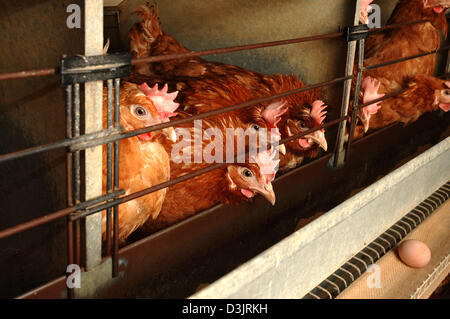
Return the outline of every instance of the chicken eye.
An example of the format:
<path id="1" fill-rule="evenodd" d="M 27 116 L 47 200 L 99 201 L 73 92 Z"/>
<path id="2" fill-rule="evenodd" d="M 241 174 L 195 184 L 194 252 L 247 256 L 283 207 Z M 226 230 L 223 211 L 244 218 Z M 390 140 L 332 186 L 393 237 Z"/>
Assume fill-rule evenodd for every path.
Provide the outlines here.
<path id="1" fill-rule="evenodd" d="M 131 107 L 131 111 L 133 115 L 139 119 L 141 119 L 146 118 L 149 114 L 147 110 L 147 109 L 140 105 L 132 105 Z"/>
<path id="2" fill-rule="evenodd" d="M 247 177 L 251 177 L 252 176 L 252 172 L 249 170 L 247 169 L 243 171 L 243 175 Z"/>
<path id="3" fill-rule="evenodd" d="M 143 107 L 137 107 L 135 110 L 135 114 L 139 116 L 144 116 L 148 113 L 147 112 Z"/>

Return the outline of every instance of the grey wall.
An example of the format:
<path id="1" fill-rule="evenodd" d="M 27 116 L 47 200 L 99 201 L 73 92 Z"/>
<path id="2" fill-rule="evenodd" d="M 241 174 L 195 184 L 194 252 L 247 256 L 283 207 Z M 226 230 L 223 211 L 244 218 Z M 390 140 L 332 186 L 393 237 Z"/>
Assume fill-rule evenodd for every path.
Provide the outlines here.
<path id="1" fill-rule="evenodd" d="M 279 1 L 257 0 L 216 0 L 212 1 L 204 0 L 159 0 L 160 16 L 164 30 L 192 50 L 198 50 L 278 40 L 337 32 L 343 26 L 349 25 L 353 22 L 355 0 L 285 0 Z M 233 64 L 264 73 L 294 73 L 307 83 L 315 83 L 328 80 L 342 75 L 344 71 L 346 45 L 340 39 L 318 41 L 211 56 L 206 59 Z M 129 43 L 126 34 L 138 19 L 134 15 L 130 17 L 130 12 L 139 5 L 147 2 L 143 0 L 124 0 L 120 6 L 123 43 Z M 387 19 L 397 0 L 376 0 L 384 10 L 383 20 Z"/>

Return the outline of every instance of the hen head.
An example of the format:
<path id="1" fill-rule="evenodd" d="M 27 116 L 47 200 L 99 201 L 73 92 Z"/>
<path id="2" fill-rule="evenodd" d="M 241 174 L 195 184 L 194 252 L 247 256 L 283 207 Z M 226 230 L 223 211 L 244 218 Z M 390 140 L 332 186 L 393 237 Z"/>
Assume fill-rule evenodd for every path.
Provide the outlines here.
<path id="1" fill-rule="evenodd" d="M 447 113 L 450 109 L 450 81 L 442 81 L 442 88 L 438 89 L 436 89 L 434 93 L 435 97 L 435 100 L 434 105 L 438 105 L 440 109 L 441 109 Z"/>
<path id="2" fill-rule="evenodd" d="M 450 7 L 450 0 L 404 0 L 399 3 L 399 8 L 393 13 L 398 12 L 398 17 L 395 17 L 392 22 L 395 23 L 411 21 L 411 19 L 415 21 L 418 20 L 428 20 L 438 29 L 442 32 L 445 38 L 447 37 L 447 33 L 448 29 L 447 22 L 445 14 L 446 9 Z"/>
<path id="3" fill-rule="evenodd" d="M 431 10 L 436 14 L 440 14 L 444 12 L 445 12 L 446 9 L 450 7 L 450 0 L 423 0 L 423 4 L 426 11 Z"/>
<path id="4" fill-rule="evenodd" d="M 133 130 L 151 126 L 169 121 L 169 118 L 176 115 L 175 111 L 179 104 L 173 102 L 178 92 L 167 93 L 167 84 L 163 89 L 159 90 L 156 84 L 152 89 L 145 83 L 139 85 L 132 83 L 126 82 L 122 85 L 120 100 L 121 124 L 128 130 Z M 152 132 L 141 134 L 136 137 L 141 141 L 152 141 L 156 139 L 162 134 L 174 142 L 176 141 L 176 136 L 174 128 L 170 127 L 161 130 L 160 132 Z"/>
<path id="5" fill-rule="evenodd" d="M 302 108 L 290 108 L 289 111 L 288 118 L 281 123 L 280 127 L 284 136 L 290 137 L 314 128 L 322 124 L 325 118 L 326 111 L 325 110 L 327 106 L 322 101 L 318 100 L 309 105 L 305 106 Z M 315 131 L 300 138 L 287 143 L 287 147 L 288 151 L 299 156 L 316 157 L 320 147 L 321 148 L 327 151 L 327 143 L 324 129 L 320 129 Z"/>
<path id="6" fill-rule="evenodd" d="M 272 183 L 278 167 L 279 160 L 275 159 L 277 153 L 272 149 L 266 151 L 262 151 L 252 158 L 249 163 L 228 165 L 227 168 L 228 189 L 235 195 L 244 200 L 248 200 L 252 198 L 257 194 L 261 194 L 263 196 L 274 206 L 276 198 L 273 188 Z"/>

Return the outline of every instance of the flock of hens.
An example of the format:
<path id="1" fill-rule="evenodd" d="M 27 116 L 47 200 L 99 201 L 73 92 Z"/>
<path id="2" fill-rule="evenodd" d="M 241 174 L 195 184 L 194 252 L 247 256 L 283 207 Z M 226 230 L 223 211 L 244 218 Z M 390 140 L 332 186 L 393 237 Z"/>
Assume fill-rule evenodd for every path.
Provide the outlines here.
<path id="1" fill-rule="evenodd" d="M 305 86 L 295 75 L 266 75 L 234 66 L 194 57 L 137 65 L 128 79 L 123 79 L 120 91 L 120 123 L 127 130 L 133 130 L 226 107 Z M 145 235 L 164 228 L 218 203 L 233 204 L 250 200 L 255 194 L 262 194 L 273 206 L 275 198 L 272 182 L 278 169 L 282 171 L 298 166 L 305 157 L 312 158 L 317 156 L 320 148 L 327 150 L 326 132 L 322 129 L 279 146 L 279 161 L 273 158 L 274 149 L 262 150 L 251 160 L 247 157 L 245 163 L 230 163 L 201 175 L 120 205 L 119 214 L 119 242 L 124 243 L 129 235 L 138 229 Z M 403 90 L 401 94 L 358 110 L 355 138 L 362 136 L 369 130 L 379 128 L 395 122 L 410 123 L 426 112 L 441 109 L 447 112 L 450 108 L 450 83 L 433 76 L 436 58 L 434 54 L 364 72 L 360 102 L 366 103 L 385 95 Z M 445 11 L 450 5 L 450 0 L 400 0 L 387 24 L 426 20 L 427 23 L 408 25 L 369 35 L 366 41 L 364 66 L 367 66 L 436 50 L 440 47 L 440 34 L 447 37 L 447 23 Z M 238 109 L 202 120 L 203 127 L 214 128 L 225 134 L 227 128 L 253 129 L 256 135 L 260 129 L 269 129 L 269 141 L 279 141 L 323 124 L 327 105 L 322 101 L 320 89 L 315 89 L 245 108 Z M 194 134 L 194 123 L 188 123 L 120 140 L 120 159 L 119 186 L 129 194 L 154 186 L 210 165 L 204 161 L 174 162 L 170 157 L 178 137 L 174 129 L 183 128 Z M 133 58 L 192 52 L 170 36 L 162 31 L 157 6 L 148 4 L 139 7 L 134 11 L 143 19 L 129 31 L 130 47 Z M 373 0 L 362 0 L 361 22 L 366 23 L 367 13 Z M 106 214 L 103 212 L 103 237 L 106 233 Z M 204 149 L 211 141 L 201 141 Z M 103 102 L 106 111 L 106 88 Z"/>

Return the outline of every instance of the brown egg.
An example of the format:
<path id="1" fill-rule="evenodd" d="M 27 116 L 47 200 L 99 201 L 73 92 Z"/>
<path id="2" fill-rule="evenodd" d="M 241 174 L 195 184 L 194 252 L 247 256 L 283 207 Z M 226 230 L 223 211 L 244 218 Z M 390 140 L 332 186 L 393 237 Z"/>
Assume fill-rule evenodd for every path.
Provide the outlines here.
<path id="1" fill-rule="evenodd" d="M 418 240 L 407 240 L 400 243 L 398 247 L 398 253 L 401 260 L 407 265 L 414 268 L 422 268 L 426 266 L 429 262 L 431 258 L 431 252 L 426 244 Z"/>

